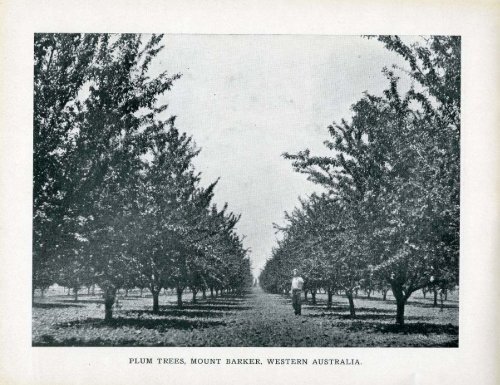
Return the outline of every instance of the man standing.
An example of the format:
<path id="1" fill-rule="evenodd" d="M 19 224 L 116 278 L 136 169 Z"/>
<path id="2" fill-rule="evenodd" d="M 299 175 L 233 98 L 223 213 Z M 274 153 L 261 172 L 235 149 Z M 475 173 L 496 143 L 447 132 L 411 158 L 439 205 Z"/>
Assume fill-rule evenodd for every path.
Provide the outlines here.
<path id="1" fill-rule="evenodd" d="M 301 293 L 304 282 L 304 281 L 298 274 L 296 269 L 294 269 L 293 272 L 293 276 L 291 285 L 292 295 L 292 303 L 295 313 L 295 315 L 300 315 L 301 313 Z"/>

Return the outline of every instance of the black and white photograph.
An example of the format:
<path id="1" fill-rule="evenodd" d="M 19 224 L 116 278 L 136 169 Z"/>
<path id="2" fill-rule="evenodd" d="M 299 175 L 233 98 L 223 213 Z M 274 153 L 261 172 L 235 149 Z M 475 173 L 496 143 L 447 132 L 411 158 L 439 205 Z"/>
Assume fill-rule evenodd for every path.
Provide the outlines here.
<path id="1" fill-rule="evenodd" d="M 499 24 L 500 8 L 497 1 L 291 0 L 112 0 L 3 0 L 0 11 L 0 385 L 257 385 L 325 384 L 348 385 L 496 385 L 500 379 L 499 299 L 500 237 Z"/>
<path id="2" fill-rule="evenodd" d="M 459 347 L 461 37 L 454 35 L 233 35 L 101 33 L 38 33 L 34 34 L 33 161 L 32 346 L 321 347 Z"/>

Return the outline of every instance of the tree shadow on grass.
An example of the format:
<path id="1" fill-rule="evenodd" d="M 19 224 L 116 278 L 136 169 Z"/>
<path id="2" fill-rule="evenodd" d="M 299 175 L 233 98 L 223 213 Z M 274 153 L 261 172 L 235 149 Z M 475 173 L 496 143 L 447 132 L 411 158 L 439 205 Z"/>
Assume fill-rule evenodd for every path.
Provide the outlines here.
<path id="1" fill-rule="evenodd" d="M 330 308 L 327 307 L 327 303 L 325 302 L 323 303 L 318 301 L 316 304 L 312 304 L 312 302 L 302 302 L 302 306 L 309 309 L 332 310 L 340 311 L 345 309 L 349 310 L 349 306 L 347 304 L 340 302 L 335 302 L 337 301 L 332 302 L 332 304 Z"/>
<path id="2" fill-rule="evenodd" d="M 76 304 L 104 304 L 104 300 L 100 299 L 96 299 L 92 300 L 88 299 L 80 299 L 75 301 L 74 299 L 66 299 L 59 301 L 63 303 Z"/>
<path id="3" fill-rule="evenodd" d="M 203 310 L 224 311 L 239 311 L 252 309 L 250 307 L 246 306 L 242 306 L 234 305 L 236 306 L 228 305 L 213 305 L 206 303 L 208 304 L 184 304 L 182 308 L 177 308 L 180 309 L 192 309 Z"/>
<path id="4" fill-rule="evenodd" d="M 363 312 L 369 313 L 386 314 L 392 314 L 396 311 L 394 310 L 388 309 L 361 307 L 355 307 L 355 309 L 356 313 Z M 348 305 L 344 305 L 342 306 L 336 306 L 329 308 L 324 307 L 318 308 L 321 310 L 333 312 L 339 312 L 337 311 L 344 312 L 349 311 L 349 307 Z"/>
<path id="5" fill-rule="evenodd" d="M 436 306 L 433 305 L 432 301 L 418 300 L 409 300 L 411 301 L 407 301 L 406 305 L 409 306 L 421 307 L 426 308 L 434 308 L 438 309 L 442 306 L 439 304 Z M 443 304 L 443 308 L 459 309 L 458 302 L 456 303 L 458 304 Z M 387 303 L 394 304 L 395 307 L 396 305 L 396 301 L 391 299 L 386 301 Z"/>
<path id="6" fill-rule="evenodd" d="M 207 310 L 208 311 L 200 310 L 191 311 L 188 309 L 176 309 L 166 308 L 165 310 L 161 310 L 157 313 L 153 313 L 153 311 L 149 310 L 131 310 L 123 312 L 124 314 L 134 316 L 140 317 L 144 314 L 163 317 L 173 316 L 176 317 L 201 318 L 219 318 L 224 317 L 224 313 Z"/>
<path id="7" fill-rule="evenodd" d="M 348 312 L 350 308 L 346 307 L 342 307 L 336 306 L 337 307 L 325 308 L 326 307 L 316 308 L 306 307 L 305 310 L 310 310 L 321 311 L 321 313 L 310 313 L 310 315 L 325 316 L 335 315 L 341 312 Z"/>
<path id="8" fill-rule="evenodd" d="M 83 305 L 74 304 L 54 303 L 33 303 L 32 307 L 35 308 L 47 309 L 58 308 L 71 308 L 86 307 Z"/>
<path id="9" fill-rule="evenodd" d="M 360 307 L 355 309 L 357 313 L 358 312 L 376 313 L 379 314 L 395 314 L 396 308 L 392 309 L 376 308 Z"/>
<path id="10" fill-rule="evenodd" d="M 369 297 L 366 295 L 357 295 L 359 296 L 355 296 L 354 298 L 355 302 L 357 300 L 371 301 L 384 302 L 391 300 L 389 299 L 384 300 L 383 298 L 379 297 L 375 297 L 373 296 Z"/>
<path id="11" fill-rule="evenodd" d="M 458 339 L 454 339 L 454 340 L 449 341 L 439 344 L 433 345 L 433 347 L 458 347 Z"/>
<path id="12" fill-rule="evenodd" d="M 458 335 L 458 326 L 450 324 L 439 324 L 419 322 L 415 323 L 407 323 L 403 325 L 380 323 L 359 321 L 353 320 L 353 322 L 343 325 L 339 325 L 348 331 L 359 332 L 367 332 L 365 331 L 380 333 L 409 334 L 421 334 L 426 335 L 431 334 L 435 334 Z M 411 317 L 407 317 L 407 319 L 411 319 Z"/>
<path id="13" fill-rule="evenodd" d="M 434 304 L 424 304 L 420 303 L 418 304 L 414 304 L 414 306 L 417 306 L 427 308 L 433 308 L 437 309 L 437 310 L 442 308 L 449 309 L 458 309 L 459 307 L 457 303 L 457 305 L 451 304 L 443 304 L 443 306 L 440 305 L 440 304 L 437 306 L 432 305 Z"/>
<path id="14" fill-rule="evenodd" d="M 356 314 L 354 320 L 395 320 L 395 314 L 391 313 L 392 314 Z M 431 317 L 419 316 L 408 316 L 404 318 L 409 321 L 427 321 L 431 319 Z M 348 314 L 343 314 L 338 316 L 338 318 L 343 319 L 354 319 Z"/>
<path id="15" fill-rule="evenodd" d="M 57 324 L 56 327 L 61 328 L 118 328 L 127 327 L 137 329 L 153 329 L 161 332 L 171 329 L 186 330 L 199 329 L 217 326 L 224 326 L 227 324 L 222 321 L 196 320 L 182 319 L 151 319 L 129 318 L 116 318 L 109 321 L 93 318 L 88 318 L 84 320 L 79 320 Z"/>
<path id="16" fill-rule="evenodd" d="M 306 317 L 315 318 L 327 318 L 345 320 L 354 320 L 352 321 L 361 320 L 394 320 L 396 315 L 392 312 L 385 314 L 372 314 L 368 313 L 360 314 L 358 312 L 354 318 L 349 314 L 329 313 L 324 312 L 320 313 L 307 314 Z M 412 321 L 423 321 L 430 320 L 430 317 L 420 316 L 407 316 L 406 319 Z"/>
<path id="17" fill-rule="evenodd" d="M 73 346 L 84 347 L 109 347 L 120 346 L 124 347 L 139 346 L 175 346 L 177 345 L 164 341 L 152 344 L 146 344 L 142 341 L 138 340 L 130 339 L 112 340 L 98 337 L 98 338 L 87 340 L 72 337 L 61 341 L 57 340 L 51 335 L 42 335 L 39 340 L 33 341 L 32 346 L 37 347 Z"/>
<path id="18" fill-rule="evenodd" d="M 199 304 L 216 305 L 223 305 L 234 306 L 238 306 L 246 302 L 244 301 L 238 301 L 230 300 L 226 301 L 220 300 L 208 300 L 205 302 L 206 301 L 201 302 L 201 300 Z"/>
<path id="19" fill-rule="evenodd" d="M 433 308 L 440 309 L 441 305 L 434 306 L 431 300 L 427 299 L 428 300 L 422 299 L 423 300 L 414 299 L 407 301 L 406 305 L 411 306 L 429 308 Z M 380 298 L 371 298 L 359 297 L 359 299 L 371 301 L 376 301 L 384 303 L 388 305 L 392 305 L 396 306 L 396 301 L 392 298 L 384 300 Z M 445 303 L 442 308 L 458 308 L 458 301 L 449 300 L 445 302 L 455 302 L 453 303 Z"/>

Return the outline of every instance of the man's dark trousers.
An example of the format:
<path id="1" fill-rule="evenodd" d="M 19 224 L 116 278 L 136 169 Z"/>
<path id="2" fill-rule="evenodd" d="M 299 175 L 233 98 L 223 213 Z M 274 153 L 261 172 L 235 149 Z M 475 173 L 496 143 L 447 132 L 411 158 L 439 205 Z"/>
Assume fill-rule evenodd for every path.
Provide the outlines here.
<path id="1" fill-rule="evenodd" d="M 297 289 L 293 289 L 292 292 L 292 304 L 296 315 L 300 315 L 301 313 L 301 290 Z"/>

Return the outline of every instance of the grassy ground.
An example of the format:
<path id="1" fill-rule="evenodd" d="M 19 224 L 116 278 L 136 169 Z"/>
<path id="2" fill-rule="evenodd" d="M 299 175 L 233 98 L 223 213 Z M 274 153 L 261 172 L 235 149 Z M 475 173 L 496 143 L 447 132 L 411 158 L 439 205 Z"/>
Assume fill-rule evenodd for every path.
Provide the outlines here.
<path id="1" fill-rule="evenodd" d="M 161 296 L 159 314 L 151 314 L 152 297 L 139 297 L 136 291 L 127 297 L 119 299 L 119 307 L 114 312 L 115 319 L 110 323 L 103 322 L 104 311 L 101 298 L 97 296 L 81 296 L 77 302 L 68 296 L 51 294 L 42 299 L 37 297 L 33 307 L 33 346 L 291 346 L 382 347 L 389 346 L 438 347 L 458 346 L 458 299 L 451 295 L 443 309 L 433 308 L 431 298 L 411 297 L 406 309 L 405 327 L 400 328 L 395 325 L 395 302 L 390 298 L 385 302 L 379 297 L 369 299 L 361 296 L 356 299 L 357 314 L 355 319 L 350 319 L 347 301 L 344 297 L 334 296 L 333 307 L 326 310 L 326 295 L 317 295 L 317 304 L 304 303 L 301 316 L 294 316 L 290 298 L 284 296 L 267 294 L 257 288 L 243 297 L 227 296 L 210 300 L 201 300 L 196 304 L 187 303 L 183 309 L 176 308 L 174 295 Z"/>

